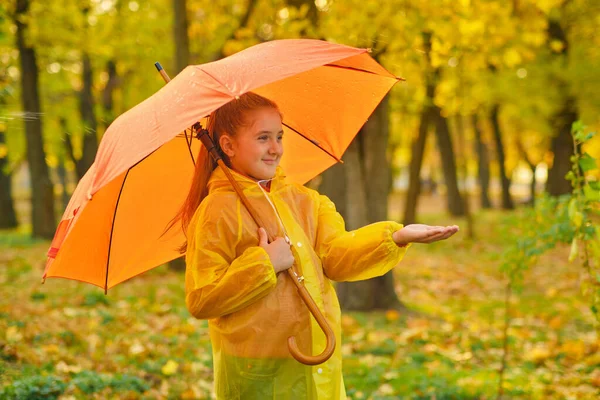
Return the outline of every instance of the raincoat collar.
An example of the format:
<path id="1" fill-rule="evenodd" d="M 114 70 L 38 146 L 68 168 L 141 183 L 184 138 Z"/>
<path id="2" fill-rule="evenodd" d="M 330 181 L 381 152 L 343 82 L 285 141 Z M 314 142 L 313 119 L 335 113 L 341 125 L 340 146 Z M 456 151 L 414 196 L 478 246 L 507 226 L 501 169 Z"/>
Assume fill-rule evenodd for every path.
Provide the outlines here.
<path id="1" fill-rule="evenodd" d="M 209 193 L 217 191 L 229 191 L 233 192 L 234 190 L 225 173 L 221 167 L 218 165 L 212 173 L 208 183 L 208 189 Z M 230 169 L 234 177 L 244 191 L 253 189 L 260 190 L 259 182 L 252 179 L 241 174 L 232 169 Z M 281 166 L 278 166 L 275 173 L 275 176 L 269 180 L 259 181 L 265 183 L 271 180 L 270 193 L 276 191 L 285 184 L 285 179 L 286 177 Z"/>

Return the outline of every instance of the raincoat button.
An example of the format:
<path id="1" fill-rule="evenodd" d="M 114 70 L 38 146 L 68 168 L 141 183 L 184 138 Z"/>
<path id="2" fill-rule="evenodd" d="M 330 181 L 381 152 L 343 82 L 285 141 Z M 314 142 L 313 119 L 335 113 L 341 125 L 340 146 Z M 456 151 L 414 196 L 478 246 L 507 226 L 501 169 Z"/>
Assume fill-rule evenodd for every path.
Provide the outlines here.
<path id="1" fill-rule="evenodd" d="M 322 368 L 318 368 L 317 373 L 320 374 L 323 372 Z"/>
<path id="2" fill-rule="evenodd" d="M 302 243 L 300 242 L 298 242 L 297 245 L 297 247 L 302 247 Z"/>

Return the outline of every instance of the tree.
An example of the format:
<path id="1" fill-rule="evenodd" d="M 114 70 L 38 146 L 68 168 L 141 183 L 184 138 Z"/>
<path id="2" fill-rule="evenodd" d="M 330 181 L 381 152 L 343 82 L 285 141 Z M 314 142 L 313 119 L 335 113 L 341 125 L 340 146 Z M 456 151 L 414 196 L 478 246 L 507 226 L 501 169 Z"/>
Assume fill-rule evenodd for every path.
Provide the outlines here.
<path id="1" fill-rule="evenodd" d="M 5 137 L 5 129 L 6 125 L 0 123 L 0 229 L 5 229 L 18 227 L 12 196 L 11 179 L 11 173 L 8 167 L 8 158 L 5 150 L 6 146 Z"/>
<path id="2" fill-rule="evenodd" d="M 494 104 L 491 109 L 489 118 L 492 125 L 496 147 L 499 170 L 502 190 L 502 209 L 513 209 L 514 205 L 510 193 L 510 180 L 507 175 L 505 167 L 505 157 L 504 144 L 502 138 L 502 134 L 499 119 L 499 104 Z"/>
<path id="3" fill-rule="evenodd" d="M 477 154 L 478 172 L 478 177 L 480 189 L 480 201 L 482 209 L 487 209 L 491 208 L 491 202 L 489 198 L 489 182 L 490 178 L 489 159 L 489 152 L 487 147 L 482 138 L 482 133 L 479 124 L 478 115 L 474 113 L 471 118 L 475 140 L 475 153 Z"/>
<path id="4" fill-rule="evenodd" d="M 569 90 L 569 83 L 561 76 L 556 76 L 557 81 L 556 83 L 562 93 L 563 101 L 561 106 L 551 118 L 551 125 L 555 133 L 554 137 L 551 144 L 551 150 L 554 156 L 552 166 L 548 172 L 547 189 L 548 193 L 552 195 L 560 195 L 572 192 L 572 187 L 569 181 L 565 177 L 570 170 L 571 163 L 570 158 L 574 153 L 571 134 L 571 127 L 574 122 L 579 119 L 576 100 Z M 549 46 L 561 47 L 554 56 L 558 61 L 566 70 L 569 50 L 569 42 L 566 33 L 559 20 L 551 18 L 548 22 L 548 42 Z"/>
<path id="5" fill-rule="evenodd" d="M 25 113 L 32 117 L 25 119 L 25 126 L 27 145 L 27 158 L 31 176 L 32 193 L 31 197 L 32 211 L 32 233 L 34 237 L 53 238 L 55 226 L 53 185 L 49 177 L 42 134 L 42 117 L 38 85 L 38 69 L 35 50 L 28 41 L 27 34 L 28 27 L 27 16 L 30 5 L 30 0 L 17 0 L 14 19 L 17 29 L 16 41 L 20 57 L 21 77 L 21 92 L 22 106 Z"/>

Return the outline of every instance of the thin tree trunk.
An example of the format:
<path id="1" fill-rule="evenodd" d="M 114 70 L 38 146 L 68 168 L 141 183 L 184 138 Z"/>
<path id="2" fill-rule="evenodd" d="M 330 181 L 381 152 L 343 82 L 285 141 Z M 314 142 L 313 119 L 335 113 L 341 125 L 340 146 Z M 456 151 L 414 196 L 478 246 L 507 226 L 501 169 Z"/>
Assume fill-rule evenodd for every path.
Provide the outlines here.
<path id="1" fill-rule="evenodd" d="M 426 81 L 426 96 L 421 113 L 418 134 L 417 138 L 412 142 L 411 160 L 409 168 L 409 184 L 405 206 L 403 221 L 404 225 L 412 224 L 416 222 L 416 213 L 421 187 L 421 171 L 429 125 L 433 117 L 432 108 L 436 82 L 438 77 L 438 71 L 436 70 L 427 74 Z M 428 61 L 430 60 L 431 42 L 431 34 L 427 32 L 423 32 L 423 40 L 425 52 Z"/>
<path id="2" fill-rule="evenodd" d="M 189 45 L 188 24 L 186 0 L 173 0 L 174 20 L 173 29 L 175 48 L 175 70 L 176 74 L 182 71 L 185 67 L 189 65 L 190 57 Z"/>
<path id="3" fill-rule="evenodd" d="M 12 176 L 11 171 L 8 170 L 8 157 L 0 157 L 0 229 L 16 228 L 18 224 L 14 208 L 14 202 L 12 196 L 12 185 L 11 180 Z M 5 146 L 5 132 L 2 125 L 0 125 L 0 147 Z"/>
<path id="4" fill-rule="evenodd" d="M 431 115 L 429 106 L 424 105 L 421 114 L 419 128 L 417 138 L 412 142 L 411 160 L 409 168 L 409 184 L 405 206 L 403 221 L 404 225 L 412 224 L 416 222 L 416 213 L 421 187 L 421 178 L 420 176 L 426 143 L 426 141 Z"/>
<path id="5" fill-rule="evenodd" d="M 447 204 L 449 213 L 454 216 L 461 216 L 465 215 L 464 202 L 461 196 L 458 188 L 455 156 L 447 120 L 441 113 L 441 109 L 434 105 L 433 110 L 435 121 L 436 130 L 435 130 L 442 162 L 442 166 L 447 192 Z"/>
<path id="6" fill-rule="evenodd" d="M 489 185 L 490 177 L 489 154 L 488 148 L 484 143 L 482 139 L 482 134 L 478 124 L 478 116 L 475 114 L 472 115 L 472 122 L 475 139 L 475 148 L 478 159 L 478 177 L 480 188 L 480 198 L 481 208 L 486 209 L 491 208 L 491 202 L 489 198 Z"/>
<path id="7" fill-rule="evenodd" d="M 529 203 L 531 206 L 535 206 L 536 186 L 536 166 L 530 159 L 521 140 L 518 137 L 516 141 L 517 148 L 520 154 L 522 159 L 527 163 L 532 173 L 532 180 L 530 184 L 530 198 Z"/>
<path id="8" fill-rule="evenodd" d="M 464 211 L 467 223 L 466 237 L 472 241 L 475 237 L 473 219 L 470 210 L 470 203 L 467 182 L 468 177 L 467 166 L 467 157 L 464 134 L 463 118 L 460 114 L 456 116 L 457 146 L 458 169 L 462 175 L 463 185 L 462 195 L 464 207 Z"/>
<path id="9" fill-rule="evenodd" d="M 108 80 L 102 94 L 103 118 L 103 125 L 105 131 L 116 118 L 116 114 L 114 108 L 114 93 L 120 83 L 118 73 L 117 75 L 116 62 L 113 60 L 109 60 L 106 65 L 106 68 L 108 76 Z"/>
<path id="10" fill-rule="evenodd" d="M 41 111 L 38 87 L 38 70 L 35 50 L 26 42 L 27 16 L 30 4 L 28 0 L 17 0 L 15 9 L 16 41 L 20 57 L 21 77 L 21 94 L 23 111 L 30 117 L 25 119 L 25 126 L 27 149 L 27 156 L 31 177 L 32 193 L 31 197 L 32 207 L 32 233 L 34 237 L 52 239 L 56 225 L 55 223 L 53 186 L 50 179 L 44 149 L 42 131 Z"/>
<path id="11" fill-rule="evenodd" d="M 83 70 L 83 88 L 79 94 L 80 112 L 83 124 L 83 129 L 82 156 L 76 163 L 76 168 L 78 179 L 81 179 L 93 163 L 98 149 L 97 128 L 97 121 L 94 108 L 93 87 L 93 72 L 89 55 L 86 51 L 82 53 Z"/>
<path id="12" fill-rule="evenodd" d="M 173 0 L 174 22 L 173 31 L 175 46 L 175 64 L 176 73 L 178 73 L 189 65 L 190 60 L 188 22 L 186 0 Z M 185 257 L 179 257 L 169 262 L 168 265 L 169 269 L 175 271 L 185 271 Z"/>
<path id="13" fill-rule="evenodd" d="M 511 182 L 506 173 L 505 166 L 505 158 L 504 145 L 503 143 L 499 120 L 499 104 L 493 104 L 490 115 L 490 119 L 493 129 L 496 147 L 501 183 L 502 193 L 502 208 L 506 210 L 514 209 L 514 204 L 510 192 L 510 186 Z"/>

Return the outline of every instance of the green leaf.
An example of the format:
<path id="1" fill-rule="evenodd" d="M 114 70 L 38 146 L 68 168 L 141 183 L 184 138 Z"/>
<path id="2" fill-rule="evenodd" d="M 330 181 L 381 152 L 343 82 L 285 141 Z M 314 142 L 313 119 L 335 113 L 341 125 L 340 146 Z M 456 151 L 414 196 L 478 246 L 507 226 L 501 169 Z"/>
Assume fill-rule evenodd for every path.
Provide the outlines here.
<path id="1" fill-rule="evenodd" d="M 588 184 L 591 189 L 600 191 L 600 181 L 592 181 L 588 182 Z"/>
<path id="2" fill-rule="evenodd" d="M 596 161 L 596 160 L 587 153 L 584 153 L 580 159 L 579 160 L 579 165 L 585 173 L 586 172 L 593 170 L 597 168 Z"/>
<path id="3" fill-rule="evenodd" d="M 577 120 L 579 121 L 575 121 L 572 125 L 571 132 L 575 133 L 578 132 L 582 132 L 585 128 L 585 126 L 581 120 Z"/>
<path id="4" fill-rule="evenodd" d="M 583 189 L 584 195 L 587 200 L 592 201 L 600 201 L 600 189 L 594 189 L 591 185 L 587 185 L 583 187 Z M 595 185 L 596 187 L 599 185 Z"/>
<path id="5" fill-rule="evenodd" d="M 575 239 L 572 240 L 570 253 L 567 261 L 571 262 L 575 260 L 578 254 L 578 249 L 577 240 Z"/>

